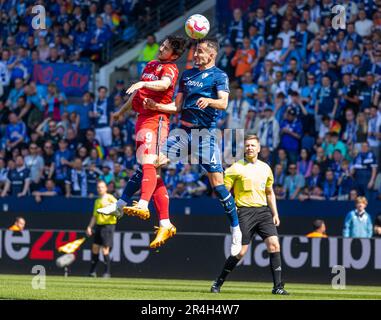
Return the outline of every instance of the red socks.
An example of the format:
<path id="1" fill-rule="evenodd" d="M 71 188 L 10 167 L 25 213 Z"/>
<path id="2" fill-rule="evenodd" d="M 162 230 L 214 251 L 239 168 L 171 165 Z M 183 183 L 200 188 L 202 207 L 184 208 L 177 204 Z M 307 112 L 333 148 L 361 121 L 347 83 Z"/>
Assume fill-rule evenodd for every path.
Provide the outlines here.
<path id="1" fill-rule="evenodd" d="M 156 188 L 157 182 L 157 175 L 155 166 L 152 164 L 144 164 L 142 167 L 143 174 L 141 186 L 141 195 L 140 199 L 149 202 Z"/>
<path id="2" fill-rule="evenodd" d="M 159 221 L 165 219 L 169 219 L 169 198 L 167 190 L 165 185 L 163 181 L 160 177 L 157 177 L 156 169 L 154 165 L 150 164 L 146 164 L 142 166 L 143 172 L 141 187 L 141 195 L 140 199 L 149 202 L 152 196 L 153 199 L 158 218 Z"/>
<path id="3" fill-rule="evenodd" d="M 158 218 L 159 221 L 165 219 L 169 219 L 169 198 L 167 190 L 162 178 L 158 177 L 160 178 L 157 178 L 157 183 L 156 188 L 153 194 L 153 199 Z"/>

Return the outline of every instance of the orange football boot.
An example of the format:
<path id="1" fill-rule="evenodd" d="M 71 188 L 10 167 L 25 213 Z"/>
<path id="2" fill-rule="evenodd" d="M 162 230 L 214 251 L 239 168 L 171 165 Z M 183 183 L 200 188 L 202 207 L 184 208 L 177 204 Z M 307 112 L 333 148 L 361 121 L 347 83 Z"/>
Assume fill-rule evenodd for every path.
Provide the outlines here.
<path id="1" fill-rule="evenodd" d="M 131 206 L 127 206 L 123 207 L 123 211 L 126 215 L 139 217 L 141 219 L 146 220 L 150 218 L 150 212 L 148 208 L 147 209 L 143 209 L 138 206 L 138 202 L 137 201 L 133 201 L 133 205 Z"/>
<path id="2" fill-rule="evenodd" d="M 172 224 L 170 228 L 160 227 L 155 227 L 156 231 L 155 230 L 156 237 L 150 244 L 150 248 L 157 248 L 161 246 L 169 239 L 173 237 L 176 233 L 176 227 L 173 225 Z"/>

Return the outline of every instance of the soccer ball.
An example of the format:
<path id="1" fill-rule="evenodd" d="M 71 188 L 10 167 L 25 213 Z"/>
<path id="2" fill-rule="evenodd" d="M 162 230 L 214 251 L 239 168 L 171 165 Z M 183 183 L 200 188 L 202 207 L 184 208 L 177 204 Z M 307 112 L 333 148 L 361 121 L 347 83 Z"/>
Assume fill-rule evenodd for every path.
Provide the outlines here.
<path id="1" fill-rule="evenodd" d="M 198 14 L 197 14 L 190 16 L 187 20 L 185 24 L 185 29 L 186 33 L 190 38 L 195 39 L 201 39 L 205 37 L 208 33 L 210 29 L 210 24 L 207 18 L 202 15 Z"/>

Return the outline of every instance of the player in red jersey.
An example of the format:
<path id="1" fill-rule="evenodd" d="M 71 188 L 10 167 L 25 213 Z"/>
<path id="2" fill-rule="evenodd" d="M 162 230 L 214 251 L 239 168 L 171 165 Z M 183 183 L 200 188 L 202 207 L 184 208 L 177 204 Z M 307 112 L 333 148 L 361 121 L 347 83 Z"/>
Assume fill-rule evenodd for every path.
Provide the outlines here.
<path id="1" fill-rule="evenodd" d="M 160 147 L 167 139 L 169 131 L 169 114 L 144 108 L 143 103 L 144 99 L 149 98 L 158 103 L 168 104 L 172 102 L 174 91 L 178 76 L 178 69 L 175 62 L 182 54 L 185 50 L 186 41 L 183 37 L 169 36 L 162 44 L 159 49 L 158 60 L 151 61 L 147 64 L 142 73 L 140 81 L 134 84 L 128 89 L 126 93 L 131 95 L 128 102 L 117 112 L 113 115 L 116 121 L 131 107 L 138 113 L 137 123 L 135 128 L 136 138 L 137 158 L 142 167 L 143 176 L 141 186 L 141 197 L 139 202 L 134 202 L 132 207 L 126 206 L 126 202 L 120 198 L 116 204 L 117 208 L 107 207 L 99 210 L 100 213 L 109 214 L 113 211 L 122 208 L 124 213 L 146 219 L 150 217 L 148 206 L 151 196 L 153 198 L 160 225 L 157 231 L 155 240 L 151 242 L 150 247 L 155 248 L 161 245 L 176 233 L 176 229 L 171 223 L 169 219 L 169 199 L 167 191 L 163 181 L 157 171 L 158 158 Z"/>

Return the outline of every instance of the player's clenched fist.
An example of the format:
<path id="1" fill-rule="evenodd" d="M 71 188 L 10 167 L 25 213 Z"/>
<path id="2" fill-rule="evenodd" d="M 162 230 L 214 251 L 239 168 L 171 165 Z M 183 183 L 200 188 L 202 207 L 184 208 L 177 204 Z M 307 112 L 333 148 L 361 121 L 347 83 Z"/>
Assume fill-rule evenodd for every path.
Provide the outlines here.
<path id="1" fill-rule="evenodd" d="M 117 122 L 121 119 L 122 115 L 120 112 L 116 112 L 112 114 L 113 120 Z"/>
<path id="2" fill-rule="evenodd" d="M 196 103 L 199 108 L 202 109 L 206 109 L 204 108 L 208 107 L 209 103 L 209 99 L 207 98 L 200 98 L 196 101 L 198 102 Z"/>
<path id="3" fill-rule="evenodd" d="M 91 227 L 87 227 L 86 232 L 87 236 L 91 236 L 92 234 L 92 228 Z"/>
<path id="4" fill-rule="evenodd" d="M 157 103 L 153 100 L 150 98 L 144 98 L 143 103 L 143 107 L 147 109 L 156 110 L 157 108 Z"/>
<path id="5" fill-rule="evenodd" d="M 273 221 L 275 226 L 279 226 L 280 224 L 280 220 L 278 215 L 274 215 L 276 216 L 273 216 Z"/>

